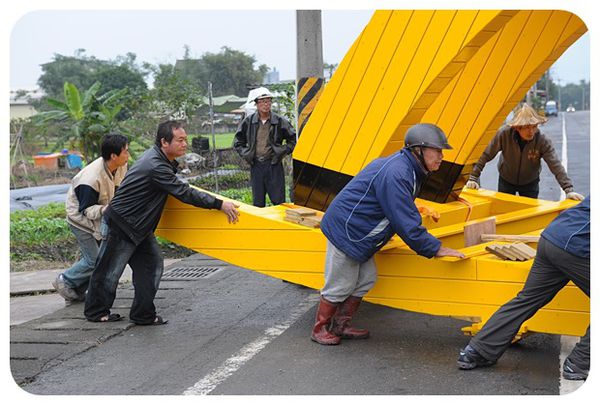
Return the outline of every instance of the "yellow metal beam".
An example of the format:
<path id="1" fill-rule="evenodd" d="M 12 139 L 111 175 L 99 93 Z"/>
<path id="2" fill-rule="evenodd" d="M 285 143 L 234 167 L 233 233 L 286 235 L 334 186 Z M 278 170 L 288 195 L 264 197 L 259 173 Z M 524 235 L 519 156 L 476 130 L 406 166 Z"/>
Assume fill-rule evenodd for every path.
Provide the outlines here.
<path id="1" fill-rule="evenodd" d="M 487 320 L 497 307 L 512 298 L 521 289 L 532 262 L 515 262 L 503 261 L 485 251 L 485 244 L 464 248 L 463 235 L 467 207 L 459 202 L 440 204 L 417 200 L 417 204 L 438 210 L 441 218 L 436 224 L 428 217 L 431 232 L 446 245 L 463 250 L 469 258 L 462 260 L 427 259 L 417 255 L 398 239 L 393 240 L 388 248 L 378 253 L 375 257 L 379 275 L 377 283 L 365 300 L 397 308 L 464 319 Z M 241 204 L 240 222 L 230 226 L 223 215 L 218 212 L 193 208 L 170 197 L 157 230 L 157 235 L 192 249 L 233 264 L 271 276 L 317 289 L 322 287 L 324 280 L 323 271 L 326 241 L 321 231 L 285 221 L 285 206 L 261 208 Z M 514 234 L 524 230 L 538 234 L 559 212 L 576 203 L 569 200 L 558 202 L 541 201 L 486 191 L 471 191 L 464 196 L 471 206 L 471 220 L 475 221 L 494 216 L 501 232 Z M 574 286 L 568 286 L 537 315 L 525 324 L 529 331 L 578 335 L 582 335 L 589 321 L 589 299 Z"/>

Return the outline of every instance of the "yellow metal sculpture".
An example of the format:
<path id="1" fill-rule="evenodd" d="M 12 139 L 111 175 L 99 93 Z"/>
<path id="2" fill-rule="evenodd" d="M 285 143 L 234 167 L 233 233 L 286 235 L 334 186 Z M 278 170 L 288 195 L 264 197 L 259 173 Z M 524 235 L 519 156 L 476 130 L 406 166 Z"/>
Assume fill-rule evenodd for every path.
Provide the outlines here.
<path id="1" fill-rule="evenodd" d="M 484 243 L 464 247 L 464 226 L 495 217 L 497 233 L 538 235 L 557 214 L 576 203 L 572 201 L 552 202 L 519 197 L 483 190 L 462 190 L 465 176 L 499 125 L 531 85 L 587 28 L 576 15 L 561 11 L 378 11 L 353 45 L 323 93 L 304 129 L 293 156 L 296 203 L 323 211 L 348 180 L 374 158 L 387 155 L 401 148 L 405 129 L 417 122 L 434 122 L 447 133 L 455 149 L 448 153 L 440 174 L 431 180 L 416 205 L 423 207 L 424 225 L 447 246 L 464 251 L 466 259 L 428 259 L 418 256 L 396 238 L 377 254 L 378 282 L 365 299 L 371 302 L 402 309 L 469 320 L 473 324 L 463 330 L 474 334 L 499 306 L 516 295 L 522 286 L 532 262 L 515 262 L 502 260 L 486 252 Z M 242 204 L 240 222 L 232 227 L 219 213 L 193 208 L 170 198 L 157 231 L 158 235 L 195 250 L 245 268 L 317 289 L 322 287 L 326 239 L 319 230 L 284 221 L 285 206 L 258 208 Z M 531 332 L 583 335 L 589 322 L 589 299 L 570 283 L 546 306 L 522 326 L 520 333 Z"/>

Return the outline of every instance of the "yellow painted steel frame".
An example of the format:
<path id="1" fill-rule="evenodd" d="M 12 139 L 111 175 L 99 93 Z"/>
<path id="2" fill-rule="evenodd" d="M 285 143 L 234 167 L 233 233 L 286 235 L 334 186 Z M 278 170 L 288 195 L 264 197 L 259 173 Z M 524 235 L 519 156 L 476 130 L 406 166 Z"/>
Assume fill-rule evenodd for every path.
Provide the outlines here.
<path id="1" fill-rule="evenodd" d="M 303 131 L 293 155 L 301 170 L 315 168 L 344 176 L 353 176 L 372 160 L 400 149 L 406 128 L 418 122 L 433 122 L 445 131 L 455 149 L 446 153 L 445 162 L 465 167 L 459 174 L 464 177 L 504 118 L 530 87 L 562 52 L 587 29 L 578 16 L 562 11 L 434 10 L 377 11 L 351 48 L 322 94 Z M 574 201 L 550 202 L 486 191 L 465 191 L 460 195 L 469 205 L 457 201 L 440 204 L 417 199 L 417 204 L 439 214 L 439 222 L 425 214 L 423 223 L 443 244 L 464 251 L 466 259 L 426 259 L 415 254 L 400 240 L 394 239 L 375 256 L 379 279 L 365 300 L 396 308 L 464 319 L 475 323 L 464 331 L 474 334 L 499 306 L 514 297 L 522 287 L 532 263 L 503 261 L 485 251 L 485 243 L 466 248 L 463 241 L 464 225 L 495 216 L 498 234 L 538 234 L 561 211 L 573 205 Z M 258 208 L 242 204 L 240 222 L 230 226 L 222 213 L 194 208 L 170 198 L 157 230 L 158 235 L 195 250 L 245 268 L 317 289 L 322 287 L 326 240 L 321 231 L 284 221 L 285 206 Z M 531 331 L 582 336 L 589 322 L 589 299 L 570 283 L 547 305 L 523 325 L 521 333 Z"/>
<path id="2" fill-rule="evenodd" d="M 472 206 L 470 213 L 467 206 L 458 202 L 439 204 L 418 200 L 417 205 L 426 206 L 440 214 L 437 224 L 429 217 L 424 217 L 424 225 L 447 246 L 460 249 L 467 255 L 466 259 L 427 259 L 417 255 L 398 239 L 393 239 L 375 258 L 378 271 L 378 281 L 370 293 L 365 297 L 367 301 L 401 309 L 468 320 L 477 323 L 464 331 L 476 332 L 480 322 L 485 322 L 498 307 L 513 297 L 522 287 L 532 261 L 520 262 L 503 261 L 485 251 L 485 244 L 464 248 L 463 233 L 465 224 L 491 217 L 496 217 L 498 233 L 538 234 L 562 210 L 573 205 L 574 201 L 551 202 L 518 197 L 483 190 L 465 192 L 463 196 Z M 211 210 L 197 209 L 170 197 L 157 230 L 157 235 L 197 251 L 239 266 L 278 278 L 317 289 L 321 288 L 324 282 L 323 271 L 326 239 L 320 230 L 283 221 L 286 205 L 262 208 L 241 204 L 239 224 L 230 225 L 222 213 Z M 589 322 L 589 299 L 577 288 L 569 283 L 550 303 L 523 325 L 522 332 L 529 331 L 576 335 L 583 335 Z M 471 222 L 464 222 L 468 214 Z"/>
<path id="3" fill-rule="evenodd" d="M 352 177 L 375 158 L 388 155 L 402 148 L 406 129 L 418 122 L 429 122 L 437 125 L 445 131 L 454 150 L 445 151 L 444 160 L 452 173 L 444 185 L 450 191 L 460 192 L 472 167 L 507 115 L 524 96 L 528 90 L 563 52 L 587 30 L 582 20 L 572 13 L 558 10 L 385 10 L 377 11 L 347 54 L 321 96 L 293 153 L 293 160 Z M 304 168 L 294 175 L 296 182 L 305 180 L 301 173 Z M 304 189 L 321 188 L 320 184 L 302 185 Z M 433 176 L 444 176 L 443 170 Z"/>

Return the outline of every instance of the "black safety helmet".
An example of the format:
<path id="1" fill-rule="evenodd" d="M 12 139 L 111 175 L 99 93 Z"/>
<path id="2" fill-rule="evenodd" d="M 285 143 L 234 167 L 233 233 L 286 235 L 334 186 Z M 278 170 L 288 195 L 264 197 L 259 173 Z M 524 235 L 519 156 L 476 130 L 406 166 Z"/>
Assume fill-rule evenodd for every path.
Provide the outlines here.
<path id="1" fill-rule="evenodd" d="M 427 147 L 439 149 L 454 149 L 448 143 L 445 133 L 437 126 L 433 124 L 423 123 L 414 125 L 408 129 L 405 135 L 405 147 L 411 148 L 416 147 Z"/>

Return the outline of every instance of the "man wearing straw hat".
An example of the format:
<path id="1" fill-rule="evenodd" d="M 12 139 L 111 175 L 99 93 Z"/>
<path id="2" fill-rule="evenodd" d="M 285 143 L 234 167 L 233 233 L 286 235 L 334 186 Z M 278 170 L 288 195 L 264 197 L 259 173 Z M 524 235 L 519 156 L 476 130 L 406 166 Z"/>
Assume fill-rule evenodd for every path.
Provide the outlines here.
<path id="1" fill-rule="evenodd" d="M 573 191 L 573 185 L 558 157 L 550 139 L 539 131 L 538 126 L 547 120 L 540 116 L 527 103 L 523 105 L 507 125 L 500 128 L 485 150 L 473 169 L 466 187 L 470 189 L 478 189 L 480 174 L 486 164 L 502 151 L 498 166 L 499 175 L 498 184 L 498 191 L 511 194 L 534 198 L 538 198 L 542 157 L 566 194 L 566 198 L 581 201 L 584 197 L 580 194 Z"/>

